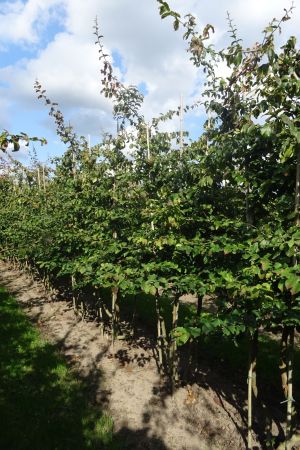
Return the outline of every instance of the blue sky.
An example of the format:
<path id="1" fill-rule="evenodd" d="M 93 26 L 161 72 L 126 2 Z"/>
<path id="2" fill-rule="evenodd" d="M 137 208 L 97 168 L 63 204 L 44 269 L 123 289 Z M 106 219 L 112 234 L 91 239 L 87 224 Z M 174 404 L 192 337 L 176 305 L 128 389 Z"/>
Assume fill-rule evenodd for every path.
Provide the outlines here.
<path id="1" fill-rule="evenodd" d="M 190 103 L 201 96 L 202 76 L 190 63 L 181 34 L 173 32 L 171 21 L 160 20 L 156 0 L 61 0 L 0 0 L 0 17 L 2 25 L 0 31 L 0 127 L 16 133 L 23 131 L 33 136 L 45 137 L 49 143 L 41 149 L 36 145 L 39 158 L 43 160 L 61 154 L 64 148 L 55 133 L 55 127 L 44 105 L 38 102 L 32 86 L 37 77 L 53 101 L 57 101 L 66 118 L 73 124 L 78 133 L 86 136 L 90 135 L 92 144 L 98 142 L 105 132 L 114 132 L 117 126 L 112 119 L 112 106 L 110 101 L 101 96 L 100 65 L 94 43 L 93 24 L 97 15 L 107 54 L 111 55 L 116 72 L 123 82 L 138 85 L 145 96 L 143 112 L 147 120 L 176 107 L 182 94 L 186 103 Z M 253 0 L 249 3 L 242 0 L 183 0 L 170 0 L 170 6 L 183 14 L 190 12 L 196 15 L 201 26 L 211 22 L 216 28 L 214 43 L 218 46 L 223 46 L 228 38 L 226 31 L 226 11 L 229 10 L 242 38 L 248 46 L 260 39 L 260 32 L 272 17 L 281 17 L 283 8 L 291 5 L 290 0 Z M 193 139 L 200 135 L 204 117 L 200 111 L 196 114 L 185 115 L 184 125 Z M 299 38 L 300 6 L 295 9 L 292 20 L 285 24 L 281 38 L 282 43 L 291 33 Z M 178 118 L 165 126 L 171 131 L 180 129 Z M 29 159 L 25 149 L 17 156 L 24 161 Z"/>

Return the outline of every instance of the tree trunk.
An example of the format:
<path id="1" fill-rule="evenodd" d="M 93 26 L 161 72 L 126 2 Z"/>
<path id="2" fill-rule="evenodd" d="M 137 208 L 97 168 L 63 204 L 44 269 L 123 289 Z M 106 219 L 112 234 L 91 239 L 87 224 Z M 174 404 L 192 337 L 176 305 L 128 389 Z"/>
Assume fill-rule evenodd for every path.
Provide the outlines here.
<path id="1" fill-rule="evenodd" d="M 167 362 L 168 356 L 166 354 L 168 347 L 167 335 L 166 330 L 165 322 L 161 312 L 161 309 L 159 303 L 159 295 L 157 291 L 156 296 L 156 307 L 157 323 L 158 345 L 158 350 L 159 360 L 160 370 L 166 369 Z"/>
<path id="2" fill-rule="evenodd" d="M 75 287 L 75 277 L 73 274 L 71 277 L 72 299 L 73 309 L 73 310 L 76 315 L 78 311 L 77 308 L 77 294 L 76 296 L 74 285 Z"/>
<path id="3" fill-rule="evenodd" d="M 248 449 L 251 450 L 253 445 L 252 441 L 253 421 L 253 398 L 252 393 L 255 399 L 257 399 L 258 394 L 256 376 L 257 355 L 258 345 L 258 330 L 256 329 L 254 333 L 250 338 L 249 362 L 248 373 Z"/>
<path id="4" fill-rule="evenodd" d="M 287 398 L 288 386 L 287 364 L 286 362 L 287 360 L 288 337 L 289 332 L 287 327 L 284 327 L 282 332 L 281 343 L 280 354 L 279 371 L 280 369 L 281 382 L 283 393 L 285 398 Z"/>
<path id="5" fill-rule="evenodd" d="M 175 338 L 172 334 L 171 336 L 170 349 L 169 355 L 170 367 L 170 372 L 172 387 L 172 391 L 174 390 L 175 386 L 178 381 L 179 377 L 178 372 L 178 362 L 177 343 Z M 179 302 L 179 295 L 176 295 L 174 299 L 172 313 L 172 332 L 175 332 L 174 331 L 178 325 Z"/>
<path id="6" fill-rule="evenodd" d="M 294 327 L 288 327 L 283 335 L 284 339 L 282 350 L 284 350 L 285 361 L 284 371 L 284 380 L 283 387 L 287 405 L 286 434 L 285 449 L 290 450 L 292 444 L 293 436 L 295 429 L 296 410 L 293 404 L 293 364 L 294 342 Z M 295 181 L 295 197 L 294 210 L 296 214 L 295 221 L 296 226 L 300 228 L 300 146 L 298 143 L 297 148 L 296 180 Z M 294 249 L 293 265 L 297 265 L 297 255 L 299 250 L 296 246 Z M 290 300 L 289 307 L 291 310 L 294 299 L 293 295 Z"/>
<path id="7" fill-rule="evenodd" d="M 157 336 L 158 350 L 159 370 L 162 370 L 163 364 L 162 348 L 162 344 L 161 337 L 162 339 L 161 332 L 161 327 L 160 314 L 159 301 L 158 294 L 157 292 L 155 303 L 156 301 L 156 306 L 157 326 Z"/>
<path id="8" fill-rule="evenodd" d="M 295 416 L 295 411 L 293 405 L 293 363 L 294 341 L 294 327 L 291 327 L 289 334 L 289 339 L 287 353 L 287 412 L 286 435 L 286 450 L 291 450 L 291 441 L 293 434 L 293 428 Z"/>
<path id="9" fill-rule="evenodd" d="M 112 290 L 112 341 L 113 345 L 118 334 L 119 330 L 119 326 L 120 312 L 118 298 L 119 288 L 117 287 L 113 287 Z"/>
<path id="10" fill-rule="evenodd" d="M 100 329 L 101 337 L 104 337 L 104 323 L 103 310 L 102 301 L 103 300 L 99 299 L 99 304 L 98 313 L 100 324 Z"/>
<path id="11" fill-rule="evenodd" d="M 137 295 L 134 295 L 134 305 L 132 319 L 132 330 L 131 334 L 133 338 L 135 336 L 136 326 L 136 318 L 137 304 L 138 298 L 137 300 Z"/>
<path id="12" fill-rule="evenodd" d="M 203 306 L 203 296 L 201 295 L 202 296 L 197 295 L 197 316 L 200 316 L 202 312 Z"/>
<path id="13" fill-rule="evenodd" d="M 282 334 L 281 344 L 280 361 L 280 366 L 279 364 L 282 386 L 285 402 L 287 405 L 286 434 L 285 439 L 285 450 L 290 450 L 294 431 L 295 421 L 296 415 L 296 411 L 293 404 L 293 363 L 294 341 L 294 327 L 284 327 Z"/>

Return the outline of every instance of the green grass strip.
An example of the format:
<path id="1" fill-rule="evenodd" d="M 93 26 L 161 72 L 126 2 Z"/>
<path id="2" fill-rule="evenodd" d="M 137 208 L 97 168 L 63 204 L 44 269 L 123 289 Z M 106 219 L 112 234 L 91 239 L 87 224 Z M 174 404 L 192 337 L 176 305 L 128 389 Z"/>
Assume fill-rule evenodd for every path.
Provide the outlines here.
<path id="1" fill-rule="evenodd" d="M 55 347 L 42 339 L 39 333 L 29 321 L 18 305 L 15 299 L 0 287 L 0 448 L 4 450 L 68 450 L 107 449 L 117 448 L 113 440 L 113 423 L 111 417 L 102 413 L 99 407 L 93 406 L 89 403 L 87 386 L 72 373 Z"/>

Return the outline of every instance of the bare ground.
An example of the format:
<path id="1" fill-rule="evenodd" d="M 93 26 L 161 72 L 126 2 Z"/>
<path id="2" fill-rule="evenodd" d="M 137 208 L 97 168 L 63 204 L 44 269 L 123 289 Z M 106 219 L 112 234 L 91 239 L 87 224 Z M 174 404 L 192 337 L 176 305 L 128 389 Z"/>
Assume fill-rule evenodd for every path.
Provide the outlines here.
<path id="1" fill-rule="evenodd" d="M 240 405 L 245 404 L 245 391 L 215 373 L 207 371 L 202 374 L 201 382 L 179 388 L 172 396 L 166 388 L 165 380 L 158 374 L 151 342 L 141 338 L 137 341 L 117 341 L 113 348 L 107 337 L 101 337 L 99 328 L 95 322 L 84 322 L 74 315 L 69 303 L 65 301 L 51 301 L 41 283 L 0 261 L 0 284 L 6 287 L 18 300 L 25 312 L 40 330 L 45 338 L 59 346 L 70 366 L 81 377 L 88 378 L 93 399 L 113 416 L 115 427 L 115 433 L 124 438 L 124 449 L 175 450 L 237 450 L 246 448 L 245 438 L 246 434 L 245 411 Z M 254 436 L 255 448 L 261 448 Z"/>

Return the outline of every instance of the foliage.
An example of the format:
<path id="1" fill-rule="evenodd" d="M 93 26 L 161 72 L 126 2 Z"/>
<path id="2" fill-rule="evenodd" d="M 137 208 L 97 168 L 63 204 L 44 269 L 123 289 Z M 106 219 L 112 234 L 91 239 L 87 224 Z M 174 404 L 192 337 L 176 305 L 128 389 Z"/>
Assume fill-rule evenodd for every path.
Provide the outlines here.
<path id="1" fill-rule="evenodd" d="M 203 70 L 206 80 L 203 98 L 196 104 L 203 104 L 208 116 L 201 137 L 181 152 L 174 146 L 174 135 L 158 131 L 159 122 L 170 118 L 179 111 L 170 111 L 152 120 L 151 125 L 146 125 L 140 111 L 143 98 L 133 86 L 126 87 L 115 76 L 96 22 L 95 31 L 101 64 L 102 93 L 113 101 L 115 118 L 121 120 L 122 128 L 115 137 L 111 137 L 89 150 L 86 141 L 78 136 L 66 123 L 56 104 L 47 97 L 39 82 L 35 86 L 39 97 L 48 105 L 56 123 L 58 136 L 70 146 L 62 159 L 57 162 L 54 175 L 47 178 L 42 189 L 35 178 L 31 184 L 18 181 L 18 177 L 1 179 L 0 195 L 4 210 L 0 218 L 0 239 L 2 256 L 29 263 L 48 276 L 62 280 L 75 280 L 75 290 L 119 289 L 122 294 L 167 295 L 172 303 L 183 294 L 195 294 L 200 299 L 209 297 L 213 306 L 213 312 L 200 309 L 181 326 L 172 330 L 170 341 L 185 344 L 202 336 L 219 335 L 235 340 L 245 335 L 252 337 L 257 329 L 277 333 L 287 328 L 300 327 L 300 269 L 299 260 L 300 236 L 300 147 L 299 128 L 300 60 L 295 38 L 291 37 L 280 49 L 276 43 L 276 36 L 285 21 L 289 20 L 292 9 L 286 10 L 280 21 L 273 20 L 263 32 L 262 40 L 251 48 L 245 48 L 229 16 L 228 23 L 231 41 L 225 49 L 216 50 L 209 40 L 214 28 L 209 24 L 199 33 L 195 17 L 189 15 L 182 19 L 165 1 L 159 0 L 161 18 L 172 17 L 175 30 L 182 28 L 192 63 Z M 225 62 L 231 71 L 227 79 L 217 76 L 218 64 Z M 134 133 L 127 132 L 126 125 L 134 126 Z"/>
<path id="2" fill-rule="evenodd" d="M 14 145 L 13 146 L 13 150 L 11 151 L 17 152 L 20 148 L 20 141 L 24 141 L 26 146 L 28 146 L 30 141 L 34 142 L 38 141 L 43 145 L 47 144 L 47 142 L 44 138 L 30 137 L 25 133 L 21 132 L 19 135 L 13 134 L 6 130 L 2 130 L 0 136 L 0 149 L 4 152 L 6 152 L 9 145 L 10 144 Z"/>

